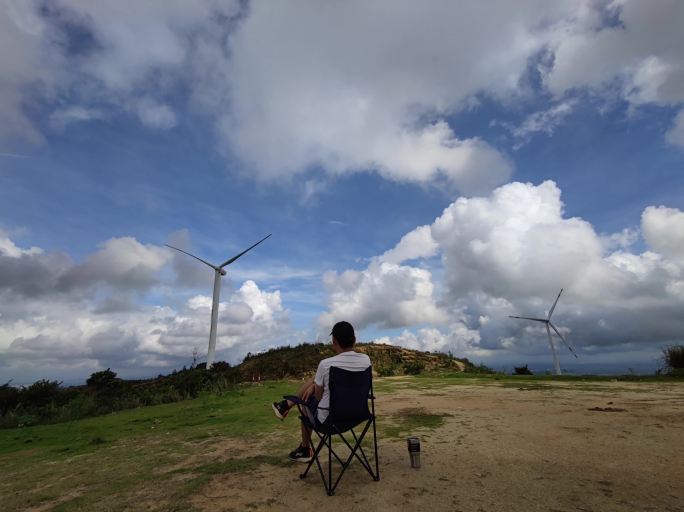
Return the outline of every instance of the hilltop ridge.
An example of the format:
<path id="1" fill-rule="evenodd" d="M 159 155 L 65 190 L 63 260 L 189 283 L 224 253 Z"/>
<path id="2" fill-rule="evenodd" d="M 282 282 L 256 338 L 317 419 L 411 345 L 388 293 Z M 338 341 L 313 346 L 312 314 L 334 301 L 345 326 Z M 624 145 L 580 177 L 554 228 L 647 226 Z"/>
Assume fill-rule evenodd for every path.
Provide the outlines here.
<path id="1" fill-rule="evenodd" d="M 335 354 L 330 344 L 317 343 L 315 344 L 303 344 L 293 347 L 289 346 L 274 348 L 262 353 L 256 354 L 249 353 L 237 367 L 243 380 L 247 381 L 257 379 L 266 380 L 292 378 L 304 378 L 314 374 L 319 361 Z M 468 371 L 476 367 L 467 359 L 456 358 L 449 354 L 434 352 L 424 352 L 392 345 L 372 343 L 360 343 L 355 346 L 355 350 L 367 354 L 372 361 L 375 374 L 381 376 L 412 374 L 424 372 L 442 371 L 459 372 Z"/>

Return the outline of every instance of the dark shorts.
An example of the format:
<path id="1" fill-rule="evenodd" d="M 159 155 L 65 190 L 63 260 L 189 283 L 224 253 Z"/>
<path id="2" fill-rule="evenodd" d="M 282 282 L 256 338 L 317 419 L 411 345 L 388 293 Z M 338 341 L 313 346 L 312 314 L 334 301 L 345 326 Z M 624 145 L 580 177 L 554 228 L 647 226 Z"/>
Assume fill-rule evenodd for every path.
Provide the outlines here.
<path id="1" fill-rule="evenodd" d="M 311 424 L 317 429 L 322 425 L 318 418 L 316 411 L 317 411 L 319 401 L 313 395 L 309 397 L 306 405 L 300 406 L 302 412 L 308 419 Z"/>

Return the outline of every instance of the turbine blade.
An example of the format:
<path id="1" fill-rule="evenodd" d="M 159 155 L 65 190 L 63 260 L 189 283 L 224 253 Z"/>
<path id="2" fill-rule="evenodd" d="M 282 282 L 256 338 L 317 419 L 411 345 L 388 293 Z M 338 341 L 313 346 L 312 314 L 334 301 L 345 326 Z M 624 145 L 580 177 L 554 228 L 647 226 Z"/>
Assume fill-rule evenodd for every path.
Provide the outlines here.
<path id="1" fill-rule="evenodd" d="M 552 315 L 554 310 L 563 291 L 562 287 L 553 305 L 548 314 L 547 319 L 550 320 L 551 316 Z"/>
<path id="2" fill-rule="evenodd" d="M 222 268 L 230 264 L 258 245 L 265 240 L 271 236 L 271 234 L 270 234 L 265 237 L 259 241 L 242 252 L 231 258 L 227 260 L 218 267 L 218 268 Z"/>
<path id="3" fill-rule="evenodd" d="M 578 358 L 577 354 L 575 352 L 569 344 L 564 338 L 556 327 L 550 322 L 548 322 L 548 323 L 555 332 L 560 338 L 570 351 L 576 358 Z"/>
<path id="4" fill-rule="evenodd" d="M 541 322 L 546 323 L 549 321 L 546 319 L 536 318 L 520 316 L 509 316 L 509 318 L 524 319 Z"/>
<path id="5" fill-rule="evenodd" d="M 183 253 L 194 258 L 199 261 L 211 267 L 212 269 L 217 270 L 217 267 L 198 257 L 190 253 L 176 247 L 171 246 L 167 244 L 164 244 L 168 247 Z"/>

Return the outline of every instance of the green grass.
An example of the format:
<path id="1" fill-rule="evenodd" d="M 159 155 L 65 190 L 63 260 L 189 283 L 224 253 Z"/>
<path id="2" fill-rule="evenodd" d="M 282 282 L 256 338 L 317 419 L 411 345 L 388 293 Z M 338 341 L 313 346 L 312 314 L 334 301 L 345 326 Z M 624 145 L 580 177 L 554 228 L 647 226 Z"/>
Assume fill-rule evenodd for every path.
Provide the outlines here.
<path id="1" fill-rule="evenodd" d="M 279 459 L 253 449 L 260 436 L 266 433 L 277 433 L 276 446 L 286 448 L 288 438 L 296 439 L 297 431 L 274 420 L 270 406 L 271 402 L 292 391 L 297 383 L 277 382 L 255 387 L 247 387 L 218 396 L 206 395 L 194 400 L 130 410 L 68 423 L 0 430 L 0 465 L 3 469 L 0 491 L 3 511 L 22 510 L 48 502 L 57 504 L 52 511 L 147 509 L 141 503 L 150 498 L 152 506 L 160 500 L 173 504 L 174 510 L 191 510 L 185 498 L 214 474 L 248 470 L 260 464 L 279 464 Z M 236 438 L 235 445 L 244 449 L 228 450 L 233 456 L 216 461 L 212 444 Z M 173 469 L 180 462 L 190 460 L 197 454 L 196 461 L 180 469 Z"/>
<path id="2" fill-rule="evenodd" d="M 390 419 L 394 424 L 388 425 L 384 425 L 384 420 L 378 420 L 384 436 L 390 438 L 403 438 L 408 434 L 412 434 L 420 430 L 426 430 L 435 429 L 443 425 L 446 417 L 451 416 L 448 414 L 431 414 L 422 409 L 410 409 L 399 412 Z"/>

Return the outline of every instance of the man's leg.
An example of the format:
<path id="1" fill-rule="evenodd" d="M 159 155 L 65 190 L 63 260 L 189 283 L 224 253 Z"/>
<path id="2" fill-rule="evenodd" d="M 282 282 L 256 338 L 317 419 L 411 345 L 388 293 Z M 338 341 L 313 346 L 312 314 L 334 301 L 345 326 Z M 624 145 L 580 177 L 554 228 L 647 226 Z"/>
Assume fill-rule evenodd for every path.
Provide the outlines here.
<path id="1" fill-rule="evenodd" d="M 311 442 L 312 430 L 306 426 L 305 421 L 300 421 L 301 441 L 299 447 L 289 454 L 289 459 L 300 462 L 308 462 L 311 460 L 314 451 Z M 314 415 L 307 406 L 298 405 L 301 415 L 307 417 L 313 421 L 315 421 Z"/>
<path id="2" fill-rule="evenodd" d="M 300 422 L 301 424 L 301 436 L 302 440 L 301 442 L 301 446 L 305 448 L 309 448 L 311 443 L 311 438 L 312 430 L 305 425 L 304 422 Z"/>
<path id="3" fill-rule="evenodd" d="M 311 377 L 304 382 L 297 391 L 296 396 L 302 400 L 305 394 L 305 393 L 313 388 L 314 384 L 314 379 L 315 378 Z M 295 404 L 287 399 L 287 403 L 289 407 Z"/>
<path id="4" fill-rule="evenodd" d="M 282 421 L 287 415 L 290 409 L 294 404 L 292 401 L 283 399 L 279 402 L 274 402 L 272 405 L 275 415 Z M 296 394 L 297 398 L 304 399 L 305 394 L 311 395 L 313 393 L 314 383 L 313 377 L 306 380 L 300 387 Z"/>

